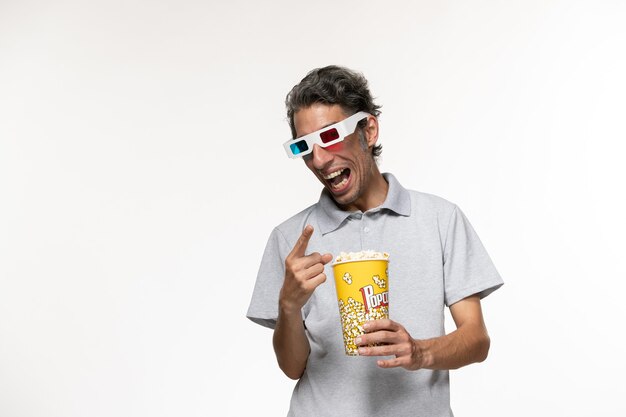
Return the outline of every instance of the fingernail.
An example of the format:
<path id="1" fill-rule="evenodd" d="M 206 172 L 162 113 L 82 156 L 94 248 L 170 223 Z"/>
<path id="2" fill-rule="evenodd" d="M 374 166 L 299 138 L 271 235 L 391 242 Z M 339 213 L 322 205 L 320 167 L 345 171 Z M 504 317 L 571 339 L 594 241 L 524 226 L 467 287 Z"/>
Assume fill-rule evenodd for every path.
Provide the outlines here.
<path id="1" fill-rule="evenodd" d="M 363 325 L 363 329 L 366 330 L 371 326 L 367 323 L 366 323 L 364 324 Z"/>
<path id="2" fill-rule="evenodd" d="M 359 348 L 358 351 L 359 355 L 362 355 L 366 353 L 366 349 L 364 348 Z"/>
<path id="3" fill-rule="evenodd" d="M 357 345 L 361 343 L 361 337 L 357 337 L 355 340 L 355 344 L 357 344 Z"/>

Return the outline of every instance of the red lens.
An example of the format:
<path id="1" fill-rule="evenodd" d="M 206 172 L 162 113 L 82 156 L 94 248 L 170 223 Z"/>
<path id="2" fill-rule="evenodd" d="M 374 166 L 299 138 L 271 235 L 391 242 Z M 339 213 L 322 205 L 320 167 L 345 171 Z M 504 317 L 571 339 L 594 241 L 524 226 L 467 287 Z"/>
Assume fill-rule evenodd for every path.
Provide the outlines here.
<path id="1" fill-rule="evenodd" d="M 337 139 L 339 138 L 339 134 L 336 128 L 333 128 L 320 133 L 320 137 L 323 143 L 327 143 Z"/>

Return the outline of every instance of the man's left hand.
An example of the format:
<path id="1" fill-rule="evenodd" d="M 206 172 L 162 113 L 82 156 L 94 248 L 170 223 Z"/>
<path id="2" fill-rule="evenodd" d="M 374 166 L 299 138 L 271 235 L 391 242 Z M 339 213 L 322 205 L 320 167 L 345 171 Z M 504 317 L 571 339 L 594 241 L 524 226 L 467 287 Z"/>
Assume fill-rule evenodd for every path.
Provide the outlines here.
<path id="1" fill-rule="evenodd" d="M 368 322 L 364 324 L 365 334 L 356 339 L 356 343 L 359 347 L 358 351 L 360 356 L 395 356 L 394 359 L 380 360 L 376 361 L 379 367 L 386 368 L 400 367 L 410 370 L 415 370 L 423 368 L 427 366 L 427 360 L 424 349 L 419 340 L 414 340 L 404 327 L 398 323 L 388 319 L 381 319 Z M 369 347 L 370 344 L 381 344 L 378 346 L 373 346 Z"/>

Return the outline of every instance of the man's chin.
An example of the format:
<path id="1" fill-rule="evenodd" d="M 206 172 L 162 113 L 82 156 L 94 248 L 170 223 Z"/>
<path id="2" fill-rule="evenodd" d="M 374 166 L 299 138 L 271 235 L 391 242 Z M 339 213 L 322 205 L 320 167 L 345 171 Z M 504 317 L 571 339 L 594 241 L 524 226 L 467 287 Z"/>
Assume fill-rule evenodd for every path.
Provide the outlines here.
<path id="1" fill-rule="evenodd" d="M 326 188 L 329 193 L 336 201 L 338 200 L 342 200 L 346 199 L 348 195 L 350 190 L 348 188 L 340 190 L 336 190 L 334 189 L 330 186 L 326 186 Z"/>
<path id="2" fill-rule="evenodd" d="M 355 200 L 353 196 L 348 193 L 336 194 L 332 193 L 330 190 L 330 194 L 332 198 L 339 207 L 345 208 L 350 205 L 354 203 Z"/>

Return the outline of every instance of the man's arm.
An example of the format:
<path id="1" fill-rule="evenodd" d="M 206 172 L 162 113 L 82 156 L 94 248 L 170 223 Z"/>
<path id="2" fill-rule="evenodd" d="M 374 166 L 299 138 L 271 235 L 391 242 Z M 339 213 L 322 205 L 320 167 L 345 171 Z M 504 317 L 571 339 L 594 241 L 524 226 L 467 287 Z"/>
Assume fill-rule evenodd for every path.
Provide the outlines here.
<path id="1" fill-rule="evenodd" d="M 279 315 L 273 336 L 273 345 L 279 366 L 284 373 L 290 378 L 295 380 L 301 377 L 305 369 L 310 349 L 309 342 L 306 336 L 300 308 L 295 312 L 279 306 Z"/>
<path id="2" fill-rule="evenodd" d="M 284 282 L 279 295 L 279 313 L 273 336 L 273 345 L 279 366 L 288 377 L 294 379 L 299 379 L 304 372 L 310 349 L 309 342 L 305 332 L 301 309 L 310 297 L 315 289 L 327 279 L 324 273 L 324 265 L 332 260 L 332 254 L 322 255 L 316 252 L 306 256 L 305 253 L 309 240 L 313 233 L 313 226 L 307 225 L 285 262 L 285 275 Z"/>
<path id="3" fill-rule="evenodd" d="M 379 360 L 378 365 L 384 368 L 401 367 L 411 370 L 424 369 L 456 369 L 475 362 L 481 362 L 485 360 L 489 351 L 490 341 L 483 318 L 479 295 L 472 295 L 450 306 L 451 314 L 457 326 L 456 330 L 444 336 L 422 340 L 413 339 L 403 326 L 390 320 L 378 320 L 366 323 L 365 327 L 367 334 L 357 340 L 360 355 L 369 356 L 397 356 L 393 359 Z M 373 343 L 382 343 L 382 346 L 366 347 Z"/>

